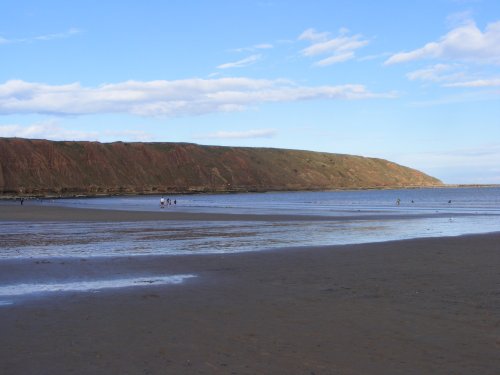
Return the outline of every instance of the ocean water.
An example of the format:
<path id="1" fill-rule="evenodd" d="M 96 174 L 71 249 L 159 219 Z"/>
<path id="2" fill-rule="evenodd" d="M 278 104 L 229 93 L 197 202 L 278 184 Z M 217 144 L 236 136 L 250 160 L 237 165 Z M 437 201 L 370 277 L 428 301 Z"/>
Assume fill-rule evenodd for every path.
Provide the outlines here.
<path id="1" fill-rule="evenodd" d="M 456 189 L 441 189 L 389 190 L 236 194 L 171 195 L 178 203 L 164 209 L 159 208 L 159 196 L 69 199 L 38 203 L 43 205 L 54 204 L 75 207 L 123 210 L 233 213 L 272 214 L 290 215 L 295 221 L 280 220 L 276 221 L 208 221 L 186 220 L 180 221 L 98 222 L 0 222 L 0 259 L 68 257 L 92 257 L 229 253 L 301 246 L 315 246 L 362 243 L 415 238 L 449 236 L 500 231 L 500 188 L 468 188 Z M 324 220 L 300 220 L 300 215 L 325 215 Z M 400 205 L 395 203 L 399 197 Z"/>
<path id="2" fill-rule="evenodd" d="M 500 214 L 500 186 L 489 188 L 437 188 L 393 190 L 368 190 L 346 191 L 312 192 L 282 192 L 227 194 L 215 194 L 165 195 L 165 197 L 177 201 L 177 205 L 168 207 L 182 210 L 186 212 L 197 212 L 259 214 L 327 215 L 351 215 L 354 211 L 358 214 L 371 214 L 375 212 L 387 215 L 404 213 L 411 214 L 433 213 L 437 211 L 451 213 Z M 127 210 L 150 211 L 156 211 L 159 207 L 160 196 L 136 196 L 126 197 L 67 199 L 61 200 L 57 204 L 75 207 Z M 395 204 L 399 198 L 400 204 Z"/>

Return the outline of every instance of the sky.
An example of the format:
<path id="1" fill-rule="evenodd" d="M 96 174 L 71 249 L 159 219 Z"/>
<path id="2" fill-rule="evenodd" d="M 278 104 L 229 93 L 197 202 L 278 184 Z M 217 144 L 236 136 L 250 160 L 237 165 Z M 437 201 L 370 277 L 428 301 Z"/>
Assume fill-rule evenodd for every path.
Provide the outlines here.
<path id="1" fill-rule="evenodd" d="M 184 142 L 213 145 L 287 148 L 357 155 L 387 159 L 425 172 L 449 184 L 500 184 L 500 0 L 356 0 L 217 0 L 121 1 L 67 0 L 4 1 L 0 3 L 0 136 L 58 140 Z"/>

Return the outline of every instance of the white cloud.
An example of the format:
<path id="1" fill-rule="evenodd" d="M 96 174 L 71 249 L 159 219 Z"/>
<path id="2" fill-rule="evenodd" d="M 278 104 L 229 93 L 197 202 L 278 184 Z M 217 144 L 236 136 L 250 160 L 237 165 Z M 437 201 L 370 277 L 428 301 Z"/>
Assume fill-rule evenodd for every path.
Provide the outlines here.
<path id="1" fill-rule="evenodd" d="M 393 53 L 388 52 L 384 52 L 378 54 L 368 55 L 358 58 L 357 61 L 367 61 L 385 58 Z"/>
<path id="2" fill-rule="evenodd" d="M 352 51 L 361 47 L 365 46 L 368 42 L 365 40 L 358 40 L 361 36 L 354 36 L 352 37 L 340 37 L 323 42 L 316 43 L 302 50 L 303 55 L 308 56 L 314 56 L 324 54 L 336 54 L 340 52 L 348 51 Z"/>
<path id="3" fill-rule="evenodd" d="M 437 41 L 428 43 L 421 48 L 406 52 L 401 52 L 393 55 L 385 61 L 385 65 L 400 63 L 423 59 L 440 59 L 479 63 L 500 64 L 500 21 L 488 24 L 483 32 L 479 29 L 473 21 L 469 21 L 453 29 Z"/>
<path id="4" fill-rule="evenodd" d="M 408 79 L 413 80 L 437 81 L 441 80 L 441 74 L 450 70 L 450 66 L 445 64 L 437 64 L 432 66 L 414 71 L 407 74 Z"/>
<path id="5" fill-rule="evenodd" d="M 147 141 L 153 139 L 152 135 L 142 131 L 129 130 L 115 131 L 107 131 L 99 132 L 95 131 L 89 132 L 67 129 L 63 127 L 55 120 L 50 120 L 28 125 L 10 124 L 0 125 L 0 137 L 13 137 L 37 139 L 64 140 L 69 140 L 110 141 L 116 140 L 143 141 Z"/>
<path id="6" fill-rule="evenodd" d="M 353 58 L 354 56 L 354 52 L 350 51 L 340 54 L 334 55 L 325 59 L 323 59 L 313 64 L 316 66 L 325 66 L 330 65 L 336 63 L 343 62 Z"/>
<path id="7" fill-rule="evenodd" d="M 231 51 L 238 52 L 244 52 L 260 50 L 265 49 L 270 49 L 274 48 L 274 45 L 269 43 L 260 43 L 262 44 L 258 44 L 248 47 L 246 47 L 234 49 Z"/>
<path id="8" fill-rule="evenodd" d="M 69 30 L 64 32 L 58 33 L 49 34 L 37 36 L 32 39 L 36 40 L 40 40 L 45 41 L 56 39 L 61 39 L 68 38 L 74 35 L 81 33 L 82 31 L 76 28 L 70 28 Z"/>
<path id="9" fill-rule="evenodd" d="M 275 47 L 272 44 L 268 43 L 261 43 L 263 44 L 258 44 L 253 46 L 253 48 L 258 49 L 271 49 Z"/>
<path id="10" fill-rule="evenodd" d="M 212 133 L 197 136 L 196 138 L 203 139 L 239 139 L 262 138 L 270 138 L 276 136 L 276 130 L 272 129 L 254 129 L 256 130 L 240 131 L 219 131 Z"/>
<path id="11" fill-rule="evenodd" d="M 355 50 L 356 50 L 367 45 L 369 41 L 363 38 L 360 34 L 349 36 L 349 30 L 343 28 L 339 30 L 339 35 L 332 39 L 329 32 L 318 32 L 313 29 L 306 30 L 297 38 L 300 40 L 306 40 L 311 42 L 311 46 L 306 48 L 301 51 L 301 54 L 309 57 L 321 55 L 327 55 L 329 56 L 315 63 L 316 66 L 325 66 L 349 60 L 355 57 Z"/>
<path id="12" fill-rule="evenodd" d="M 500 86 L 500 78 L 491 78 L 489 79 L 481 79 L 468 81 L 458 82 L 446 84 L 443 86 L 448 87 L 457 87 L 476 88 L 491 87 L 495 87 Z"/>
<path id="13" fill-rule="evenodd" d="M 237 61 L 223 64 L 222 64 L 216 67 L 219 69 L 238 68 L 239 68 L 248 66 L 253 64 L 259 60 L 260 60 L 262 56 L 260 55 L 252 55 L 250 56 L 245 58 Z"/>
<path id="14" fill-rule="evenodd" d="M 54 121 L 50 120 L 44 122 L 36 123 L 29 125 L 22 125 L 14 124 L 0 125 L 0 137 L 12 137 L 49 139 L 56 140 L 87 139 L 97 140 L 97 132 L 86 132 L 64 129 Z"/>
<path id="15" fill-rule="evenodd" d="M 207 78 L 208 77 L 209 78 L 213 78 L 219 76 L 221 76 L 221 72 L 215 72 L 208 74 Z"/>
<path id="16" fill-rule="evenodd" d="M 349 100 L 379 98 L 392 98 L 393 94 L 380 94 L 369 92 L 363 84 L 347 84 L 335 86 L 320 86 L 314 87 L 300 86 L 285 80 L 273 80 L 242 78 L 195 79 L 167 81 L 129 81 L 112 84 L 104 84 L 97 87 L 83 87 L 78 83 L 63 85 L 53 85 L 12 80 L 0 85 L 0 114 L 14 114 L 33 113 L 53 115 L 76 115 L 110 113 L 124 113 L 143 116 L 163 116 L 168 117 L 189 116 L 220 112 L 240 111 L 257 104 L 269 102 L 285 102 L 309 100 Z"/>
<path id="17" fill-rule="evenodd" d="M 32 37 L 28 37 L 13 39 L 8 39 L 0 36 L 0 45 L 3 44 L 28 43 L 38 41 L 48 41 L 56 39 L 64 39 L 69 38 L 77 34 L 82 33 L 82 30 L 75 28 L 70 28 L 69 30 L 62 32 L 49 34 L 45 34 Z"/>
<path id="18" fill-rule="evenodd" d="M 407 78 L 411 80 L 417 80 L 433 82 L 450 82 L 459 80 L 464 79 L 465 75 L 464 72 L 458 71 L 456 70 L 460 67 L 456 65 L 442 64 L 436 64 L 431 66 L 411 72 L 407 74 Z"/>
<path id="19" fill-rule="evenodd" d="M 306 30 L 297 38 L 300 40 L 308 40 L 314 42 L 323 42 L 327 40 L 330 34 L 329 32 L 318 32 L 314 29 L 311 28 Z"/>
<path id="20" fill-rule="evenodd" d="M 443 87 L 456 88 L 481 88 L 496 87 L 500 86 L 500 77 L 481 78 L 477 78 L 477 74 L 473 75 L 466 74 L 465 66 L 456 64 L 436 64 L 431 66 L 411 72 L 406 75 L 409 80 L 416 80 L 440 83 Z"/>
<path id="21" fill-rule="evenodd" d="M 28 125 L 22 125 L 14 124 L 0 125 L 0 137 L 38 138 L 57 140 L 86 139 L 96 140 L 98 133 L 96 132 L 84 132 L 76 130 L 72 130 L 64 129 L 54 121 L 46 121 Z"/>

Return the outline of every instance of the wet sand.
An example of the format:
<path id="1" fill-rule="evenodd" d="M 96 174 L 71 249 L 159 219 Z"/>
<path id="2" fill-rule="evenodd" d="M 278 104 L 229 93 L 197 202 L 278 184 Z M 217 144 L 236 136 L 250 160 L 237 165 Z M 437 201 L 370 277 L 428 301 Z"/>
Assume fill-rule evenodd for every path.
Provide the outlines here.
<path id="1" fill-rule="evenodd" d="M 165 220 L 189 220 L 212 221 L 325 221 L 367 220 L 396 219 L 453 217 L 466 216 L 474 216 L 474 213 L 459 213 L 435 212 L 424 214 L 412 214 L 408 213 L 392 214 L 374 212 L 370 213 L 362 213 L 358 211 L 348 211 L 340 216 L 330 215 L 325 216 L 319 215 L 273 214 L 249 214 L 227 213 L 195 212 L 188 212 L 182 211 L 182 207 L 171 207 L 154 211 L 129 211 L 65 207 L 50 203 L 26 203 L 22 206 L 15 202 L 0 202 L 0 222 L 6 221 L 96 221 L 111 222 Z M 499 216 L 493 215 L 496 219 Z"/>
<path id="2" fill-rule="evenodd" d="M 88 259 L 0 260 L 0 284 L 34 281 L 115 278 L 150 275 L 193 274 L 199 276 L 179 285 L 160 285 L 84 293 L 72 292 L 27 298 L 12 305 L 0 306 L 0 374 L 263 374 L 499 374 L 500 368 L 500 234 L 422 239 L 358 245 L 287 249 L 239 254 Z"/>
<path id="3" fill-rule="evenodd" d="M 111 222 L 134 221 L 165 220 L 184 220 L 231 221 L 235 220 L 254 221 L 305 220 L 330 220 L 330 218 L 318 216 L 306 215 L 264 215 L 242 214 L 204 213 L 183 212 L 182 209 L 178 210 L 174 207 L 170 207 L 149 212 L 143 211 L 128 211 L 80 208 L 76 209 L 71 207 L 57 206 L 57 204 L 48 203 L 36 204 L 28 203 L 22 206 L 18 203 L 11 202 L 5 203 L 0 202 L 0 221 L 100 221 Z"/>

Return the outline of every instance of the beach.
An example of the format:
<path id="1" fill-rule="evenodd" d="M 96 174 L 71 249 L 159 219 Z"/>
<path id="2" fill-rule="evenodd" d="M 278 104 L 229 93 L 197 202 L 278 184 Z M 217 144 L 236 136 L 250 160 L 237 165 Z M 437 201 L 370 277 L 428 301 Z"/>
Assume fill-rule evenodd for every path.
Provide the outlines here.
<path id="1" fill-rule="evenodd" d="M 139 276 L 150 278 L 151 284 L 137 287 L 27 295 L 0 306 L 0 374 L 370 374 L 420 374 L 424 373 L 497 374 L 500 369 L 500 233 L 487 234 L 320 247 L 308 246 L 241 253 L 119 257 L 4 259 L 0 261 L 0 285 L 12 285 L 28 281 L 73 281 L 83 279 L 114 279 Z M 156 220 L 164 213 L 118 212 L 51 207 L 34 209 L 28 215 L 14 205 L 0 207 L 0 220 L 30 221 L 57 220 L 110 220 Z M 179 284 L 157 285 L 153 281 L 162 275 L 194 275 Z M 204 214 L 203 220 L 221 220 L 218 214 Z"/>

